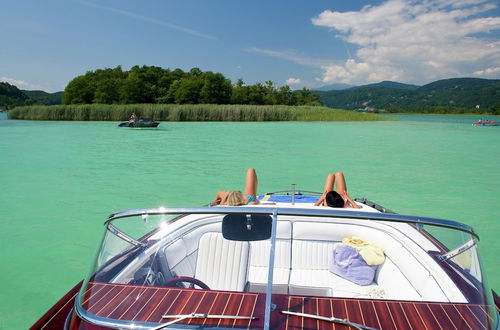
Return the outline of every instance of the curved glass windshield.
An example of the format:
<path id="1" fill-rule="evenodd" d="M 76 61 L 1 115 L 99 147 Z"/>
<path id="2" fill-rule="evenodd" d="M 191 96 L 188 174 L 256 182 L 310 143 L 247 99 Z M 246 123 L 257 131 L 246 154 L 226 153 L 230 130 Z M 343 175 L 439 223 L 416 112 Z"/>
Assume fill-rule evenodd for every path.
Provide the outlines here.
<path id="1" fill-rule="evenodd" d="M 113 328 L 138 329 L 221 327 L 226 328 L 321 328 L 334 323 L 369 329 L 439 326 L 443 328 L 489 328 L 497 326 L 497 313 L 481 267 L 474 235 L 458 228 L 442 227 L 436 222 L 423 225 L 404 221 L 400 215 L 384 215 L 371 219 L 369 214 L 354 217 L 343 211 L 269 209 L 262 207 L 215 207 L 177 210 L 145 210 L 114 215 L 105 225 L 105 232 L 100 248 L 79 294 L 76 311 L 84 321 Z"/>

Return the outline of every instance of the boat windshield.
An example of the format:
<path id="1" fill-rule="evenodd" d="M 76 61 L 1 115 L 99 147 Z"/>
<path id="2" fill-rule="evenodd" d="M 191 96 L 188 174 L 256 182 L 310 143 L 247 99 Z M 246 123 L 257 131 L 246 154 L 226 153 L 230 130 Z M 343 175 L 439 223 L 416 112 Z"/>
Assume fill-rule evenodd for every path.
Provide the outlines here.
<path id="1" fill-rule="evenodd" d="M 134 210 L 114 214 L 106 221 L 102 242 L 78 296 L 75 310 L 81 321 L 112 328 L 130 329 L 195 328 L 319 328 L 336 323 L 363 329 L 440 327 L 445 328 L 497 328 L 498 314 L 479 259 L 477 246 L 478 238 L 468 226 L 445 220 L 410 217 L 400 215 L 315 208 L 286 208 L 259 206 L 240 207 L 166 208 Z"/>

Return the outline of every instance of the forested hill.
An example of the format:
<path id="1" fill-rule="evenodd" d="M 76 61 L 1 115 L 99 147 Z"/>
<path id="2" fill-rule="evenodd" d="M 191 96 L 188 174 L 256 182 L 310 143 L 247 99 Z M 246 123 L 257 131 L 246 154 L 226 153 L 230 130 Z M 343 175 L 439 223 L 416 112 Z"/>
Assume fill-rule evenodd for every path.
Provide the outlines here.
<path id="1" fill-rule="evenodd" d="M 288 86 L 277 86 L 271 81 L 247 85 L 240 79 L 234 84 L 220 73 L 204 72 L 197 68 L 193 68 L 188 72 L 178 69 L 172 70 L 154 66 L 135 66 L 126 72 L 119 66 L 115 68 L 98 69 L 76 77 L 68 83 L 64 92 L 51 94 L 41 91 L 23 91 L 7 83 L 0 83 L 0 107 L 11 108 L 15 106 L 39 104 L 47 105 L 62 104 L 141 104 L 145 103 L 176 104 L 238 104 L 261 105 L 319 105 L 318 101 L 319 95 L 311 93 L 308 89 L 294 91 Z"/>
<path id="2" fill-rule="evenodd" d="M 87 104 L 94 103 L 110 104 L 159 103 L 194 104 L 198 103 L 270 105 L 276 104 L 293 105 L 312 105 L 318 102 L 328 107 L 352 110 L 365 109 L 385 110 L 391 112 L 438 113 L 466 113 L 477 112 L 500 114 L 500 79 L 457 78 L 441 80 L 422 86 L 411 85 L 388 81 L 340 90 L 323 91 L 319 90 L 311 91 L 305 88 L 297 91 L 292 91 L 289 86 L 276 87 L 271 81 L 246 86 L 241 79 L 234 84 L 220 73 L 204 72 L 194 67 L 188 73 L 178 69 L 172 70 L 151 66 L 136 66 L 125 72 L 120 67 L 91 71 L 75 78 L 69 83 L 64 92 L 48 93 L 41 91 L 26 91 L 4 82 L 0 82 L 0 108 L 10 108 L 21 105 Z M 475 105 L 480 105 L 479 111 Z"/>
<path id="3" fill-rule="evenodd" d="M 9 107 L 13 106 L 30 104 L 29 101 L 29 97 L 16 87 L 4 82 L 0 82 L 0 107 Z"/>
<path id="4" fill-rule="evenodd" d="M 20 90 L 15 86 L 5 82 L 0 82 L 0 107 L 7 108 L 11 108 L 16 106 L 25 105 L 31 105 L 35 104 L 50 105 L 61 104 L 62 100 L 62 96 L 63 92 L 52 93 L 48 93 L 43 91 L 34 91 Z"/>
<path id="5" fill-rule="evenodd" d="M 30 98 L 35 101 L 36 104 L 51 105 L 55 105 L 62 104 L 63 91 L 52 93 L 48 93 L 44 91 L 38 90 L 23 90 L 24 94 L 25 94 Z"/>
<path id="6" fill-rule="evenodd" d="M 392 82 L 382 82 L 377 84 L 355 87 L 346 90 L 334 91 L 313 91 L 320 94 L 319 102 L 329 107 L 348 109 L 363 109 L 368 107 L 396 112 L 476 112 L 476 105 L 480 105 L 480 111 L 500 114 L 500 79 L 458 78 L 451 79 L 441 80 L 422 86 L 408 85 Z"/>
<path id="7" fill-rule="evenodd" d="M 63 104 L 130 104 L 149 103 L 172 104 L 239 104 L 262 105 L 320 105 L 316 102 L 319 96 L 311 93 L 307 88 L 297 91 L 292 91 L 289 86 L 278 87 L 271 81 L 267 81 L 263 84 L 245 85 L 241 79 L 234 84 L 222 74 L 209 71 L 204 72 L 197 68 L 192 68 L 188 73 L 180 69 L 172 70 L 154 66 L 135 66 L 126 72 L 120 66 L 113 68 L 99 69 L 74 78 L 67 86 L 64 92 Z"/>

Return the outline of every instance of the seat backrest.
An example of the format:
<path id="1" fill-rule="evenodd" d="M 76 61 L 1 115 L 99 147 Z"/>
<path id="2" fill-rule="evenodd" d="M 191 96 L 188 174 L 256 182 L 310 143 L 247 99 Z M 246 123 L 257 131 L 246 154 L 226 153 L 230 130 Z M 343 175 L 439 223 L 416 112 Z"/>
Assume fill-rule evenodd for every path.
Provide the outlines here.
<path id="1" fill-rule="evenodd" d="M 202 281 L 214 290 L 243 291 L 247 280 L 247 275 L 249 259 L 249 243 L 241 241 L 233 241 L 224 239 L 221 233 L 214 232 L 210 232 L 202 235 L 199 241 L 195 272 L 195 278 Z"/>
<path id="2" fill-rule="evenodd" d="M 428 255 L 424 257 L 428 259 L 420 260 L 403 245 L 399 238 L 381 230 L 362 225 L 350 224 L 331 224 L 296 222 L 293 226 L 292 263 L 292 269 L 327 269 L 328 259 L 333 250 L 334 242 L 340 242 L 343 238 L 353 236 L 360 237 L 376 244 L 382 248 L 390 264 L 379 267 L 376 279 L 378 284 L 383 286 L 392 297 L 399 297 L 404 288 L 411 288 L 411 295 L 406 296 L 406 299 L 412 299 L 416 296 L 420 296 L 421 300 L 438 301 L 449 301 L 430 271 L 440 267 L 432 268 L 433 262 Z M 407 230 L 411 233 L 409 225 Z"/>
<path id="3" fill-rule="evenodd" d="M 276 240 L 276 248 L 274 264 L 274 268 L 283 268 L 290 269 L 291 263 L 291 223 L 287 221 L 279 221 L 277 225 Z M 270 240 L 265 240 L 261 241 L 254 241 L 250 243 L 251 247 L 250 258 L 250 266 L 257 267 L 268 267 L 269 262 Z"/>
<path id="4" fill-rule="evenodd" d="M 214 223 L 206 225 L 200 226 L 186 233 L 179 234 L 176 240 L 170 242 L 164 249 L 163 255 L 160 257 L 165 261 L 161 264 L 164 266 L 164 274 L 168 274 L 170 273 L 174 276 L 186 276 L 193 277 L 196 264 L 196 258 L 200 237 L 208 232 L 220 232 L 220 223 Z"/>

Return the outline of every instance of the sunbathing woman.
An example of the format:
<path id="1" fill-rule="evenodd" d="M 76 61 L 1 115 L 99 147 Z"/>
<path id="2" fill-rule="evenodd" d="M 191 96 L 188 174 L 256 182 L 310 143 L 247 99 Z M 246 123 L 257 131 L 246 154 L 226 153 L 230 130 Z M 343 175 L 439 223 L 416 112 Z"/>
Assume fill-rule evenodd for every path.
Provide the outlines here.
<path id="1" fill-rule="evenodd" d="M 257 176 L 254 168 L 248 168 L 246 175 L 245 189 L 243 194 L 241 191 L 228 191 L 222 190 L 218 191 L 216 195 L 212 204 L 217 205 L 239 206 L 240 205 L 250 205 L 259 204 L 256 193 L 258 184 Z"/>
<path id="2" fill-rule="evenodd" d="M 334 174 L 330 172 L 326 179 L 324 188 L 323 193 L 319 200 L 315 204 L 315 206 L 320 206 L 318 205 L 340 208 L 359 208 L 359 207 L 352 198 L 348 195 L 344 176 L 342 172 L 338 172 Z M 337 191 L 334 190 L 334 184 L 336 184 Z"/>

